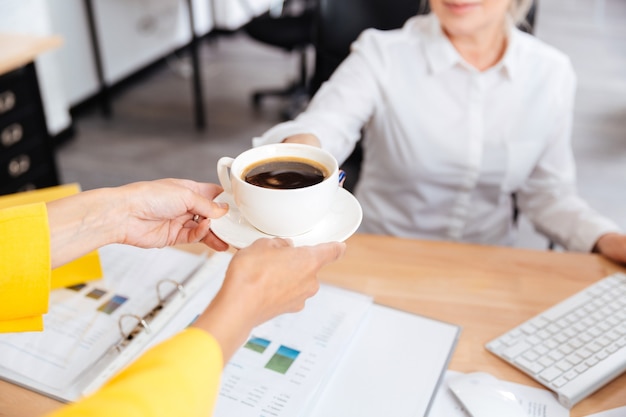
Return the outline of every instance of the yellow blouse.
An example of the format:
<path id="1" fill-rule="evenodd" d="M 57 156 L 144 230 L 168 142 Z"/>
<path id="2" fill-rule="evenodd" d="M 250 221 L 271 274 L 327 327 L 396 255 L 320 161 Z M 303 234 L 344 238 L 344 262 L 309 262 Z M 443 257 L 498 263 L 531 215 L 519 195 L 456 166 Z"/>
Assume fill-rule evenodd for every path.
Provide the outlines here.
<path id="1" fill-rule="evenodd" d="M 221 350 L 216 340 L 209 334 L 199 329 L 190 328 L 154 347 L 111 380 L 96 393 L 73 404 L 63 407 L 49 415 L 54 417 L 77 416 L 134 416 L 169 417 L 174 416 L 205 417 L 211 414 L 216 400 L 223 363 Z M 43 314 L 47 313 L 50 287 L 50 236 L 45 203 L 38 203 L 0 210 L 0 332 L 28 331 L 41 330 L 43 325 Z"/>

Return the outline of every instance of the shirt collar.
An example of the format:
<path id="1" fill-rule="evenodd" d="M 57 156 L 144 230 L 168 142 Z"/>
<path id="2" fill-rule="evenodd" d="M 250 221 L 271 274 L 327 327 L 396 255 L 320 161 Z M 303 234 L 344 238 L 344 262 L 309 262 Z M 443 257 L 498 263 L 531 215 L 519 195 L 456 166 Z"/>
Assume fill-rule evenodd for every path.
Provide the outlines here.
<path id="1" fill-rule="evenodd" d="M 425 40 L 424 46 L 427 61 L 433 74 L 436 74 L 458 65 L 471 69 L 471 68 L 463 59 L 444 33 L 437 17 L 432 12 L 429 16 L 430 20 L 425 29 Z M 507 47 L 504 55 L 500 61 L 488 71 L 501 71 L 511 79 L 515 76 L 517 64 L 519 60 L 519 38 L 521 35 L 511 22 L 507 20 Z"/>

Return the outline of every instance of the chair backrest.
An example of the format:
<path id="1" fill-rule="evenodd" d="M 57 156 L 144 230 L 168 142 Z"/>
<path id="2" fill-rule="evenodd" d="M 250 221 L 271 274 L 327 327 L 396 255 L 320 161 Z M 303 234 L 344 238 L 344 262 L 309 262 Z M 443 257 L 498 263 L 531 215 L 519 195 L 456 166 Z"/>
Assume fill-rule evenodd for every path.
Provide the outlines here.
<path id="1" fill-rule="evenodd" d="M 316 58 L 315 63 L 315 69 L 311 86 L 311 92 L 315 93 L 321 84 L 328 79 L 337 66 L 346 58 L 350 50 L 350 46 L 356 39 L 362 31 L 368 28 L 387 29 L 393 29 L 401 27 L 407 19 L 419 13 L 428 13 L 428 8 L 420 5 L 420 0 L 318 0 L 315 16 L 315 28 L 313 38 Z"/>
<path id="2" fill-rule="evenodd" d="M 356 40 L 360 33 L 367 28 L 388 29 L 400 28 L 408 18 L 418 14 L 427 14 L 430 10 L 427 1 L 423 0 L 316 0 L 315 22 L 314 26 L 313 43 L 315 47 L 316 60 L 315 69 L 311 86 L 311 95 L 315 93 L 322 83 L 327 80 L 340 63 L 346 58 L 349 53 L 351 43 Z M 535 23 L 538 0 L 534 0 L 524 23 L 520 25 L 520 29 L 532 34 Z"/>

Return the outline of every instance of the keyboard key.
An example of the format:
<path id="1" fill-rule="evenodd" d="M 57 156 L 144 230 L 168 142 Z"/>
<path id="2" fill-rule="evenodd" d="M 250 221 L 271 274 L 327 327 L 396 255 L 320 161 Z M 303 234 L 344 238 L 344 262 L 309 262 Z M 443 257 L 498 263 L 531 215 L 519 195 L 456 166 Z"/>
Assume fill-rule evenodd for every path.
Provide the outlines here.
<path id="1" fill-rule="evenodd" d="M 588 358 L 585 362 L 587 365 L 591 367 L 598 363 L 599 361 L 595 356 L 591 356 L 593 357 Z"/>
<path id="2" fill-rule="evenodd" d="M 610 353 L 615 353 L 619 348 L 620 347 L 616 344 L 610 344 L 606 349 L 607 352 Z"/>
<path id="3" fill-rule="evenodd" d="M 564 373 L 568 371 L 574 367 L 574 364 L 571 363 L 565 359 L 563 359 L 555 364 L 556 367 Z"/>
<path id="4" fill-rule="evenodd" d="M 532 345 L 536 345 L 542 342 L 542 339 L 534 335 L 530 335 L 525 339 L 527 343 L 531 344 Z"/>
<path id="5" fill-rule="evenodd" d="M 561 329 L 562 328 L 554 323 L 552 323 L 546 327 L 546 329 L 549 333 L 554 334 L 560 331 Z"/>
<path id="6" fill-rule="evenodd" d="M 531 345 L 523 341 L 515 345 L 511 346 L 510 346 L 502 351 L 502 355 L 507 358 L 511 359 L 516 357 L 532 347 Z"/>
<path id="7" fill-rule="evenodd" d="M 528 335 L 530 334 L 534 334 L 537 329 L 535 325 L 529 322 L 526 322 L 526 323 L 521 326 L 520 325 L 520 330 L 524 333 Z"/>
<path id="8" fill-rule="evenodd" d="M 576 338 L 573 339 L 568 341 L 568 345 L 575 349 L 577 349 L 583 346 L 584 344 L 580 339 Z"/>
<path id="9" fill-rule="evenodd" d="M 577 354 L 578 353 L 574 353 L 566 357 L 566 360 L 575 365 L 581 362 L 584 358 Z"/>
<path id="10" fill-rule="evenodd" d="M 581 363 L 575 367 L 575 369 L 578 373 L 582 373 L 588 369 L 589 367 L 585 363 Z"/>
<path id="11" fill-rule="evenodd" d="M 539 329 L 543 328 L 544 327 L 548 324 L 550 323 L 550 321 L 540 316 L 538 316 L 528 321 L 531 323 L 536 327 Z"/>
<path id="12" fill-rule="evenodd" d="M 544 367 L 548 367 L 552 365 L 552 364 L 556 361 L 547 356 L 544 356 L 538 360 L 538 363 Z"/>
<path id="13" fill-rule="evenodd" d="M 585 359 L 588 358 L 593 355 L 594 352 L 587 348 L 588 347 L 584 347 L 576 351 L 577 354 Z"/>
<path id="14" fill-rule="evenodd" d="M 572 347 L 568 344 L 564 344 L 560 346 L 559 345 L 558 350 L 565 355 L 568 355 L 575 351 L 573 347 Z"/>
<path id="15" fill-rule="evenodd" d="M 538 362 L 530 361 L 522 357 L 516 359 L 514 363 L 521 367 L 523 369 L 532 374 L 536 374 L 540 372 L 540 371 L 544 369 L 544 367 L 540 364 Z"/>
<path id="16" fill-rule="evenodd" d="M 599 360 L 603 360 L 607 358 L 609 355 L 609 353 L 605 350 L 601 350 L 601 351 L 597 353 L 595 357 L 599 359 Z"/>
<path id="17" fill-rule="evenodd" d="M 574 368 L 563 375 L 567 380 L 571 380 L 575 379 L 578 375 L 578 373 Z"/>
<path id="18" fill-rule="evenodd" d="M 546 338 L 550 337 L 550 333 L 543 329 L 540 329 L 536 334 L 536 336 L 543 340 L 548 339 Z"/>
<path id="19" fill-rule="evenodd" d="M 530 361 L 535 361 L 538 359 L 540 355 L 539 355 L 533 350 L 527 350 L 523 355 L 524 358 Z"/>
<path id="20" fill-rule="evenodd" d="M 563 373 L 555 366 L 548 368 L 541 372 L 539 375 L 540 378 L 547 382 L 550 382 L 560 376 Z"/>
<path id="21" fill-rule="evenodd" d="M 593 352 L 598 352 L 603 349 L 603 346 L 595 341 L 585 346 Z"/>

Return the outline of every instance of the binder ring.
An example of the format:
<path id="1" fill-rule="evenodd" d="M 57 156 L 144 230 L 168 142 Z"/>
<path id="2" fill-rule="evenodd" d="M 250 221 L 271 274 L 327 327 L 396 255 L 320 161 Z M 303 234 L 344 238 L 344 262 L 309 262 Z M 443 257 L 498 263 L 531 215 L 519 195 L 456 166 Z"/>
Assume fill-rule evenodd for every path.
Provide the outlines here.
<path id="1" fill-rule="evenodd" d="M 161 293 L 161 288 L 162 284 L 166 283 L 170 283 L 175 285 L 177 291 L 183 296 L 187 295 L 186 294 L 184 290 L 184 286 L 178 282 L 174 280 L 170 279 L 163 279 L 158 282 L 156 287 L 157 295 L 158 298 L 160 302 L 161 303 L 165 302 L 169 294 L 165 296 L 164 297 Z"/>
<path id="2" fill-rule="evenodd" d="M 124 339 L 132 338 L 133 334 L 140 326 L 144 328 L 148 334 L 151 332 L 151 328 L 145 319 L 137 315 L 133 314 L 124 314 L 119 317 L 118 322 L 118 326 L 121 334 Z M 137 325 L 127 334 L 124 330 L 122 322 L 125 317 L 129 317 L 133 318 L 137 321 Z"/>

